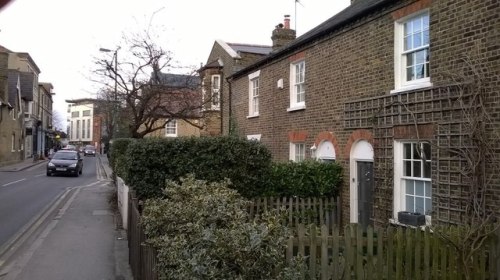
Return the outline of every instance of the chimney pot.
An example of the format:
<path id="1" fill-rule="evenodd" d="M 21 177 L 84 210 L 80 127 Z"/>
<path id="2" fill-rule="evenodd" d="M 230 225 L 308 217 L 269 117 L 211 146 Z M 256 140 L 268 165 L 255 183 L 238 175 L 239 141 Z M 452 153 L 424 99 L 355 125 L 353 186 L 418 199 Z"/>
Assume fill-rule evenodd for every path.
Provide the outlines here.
<path id="1" fill-rule="evenodd" d="M 288 15 L 283 16 L 285 17 L 284 20 L 284 28 L 286 29 L 290 29 L 290 19 L 289 17 L 291 16 Z"/>

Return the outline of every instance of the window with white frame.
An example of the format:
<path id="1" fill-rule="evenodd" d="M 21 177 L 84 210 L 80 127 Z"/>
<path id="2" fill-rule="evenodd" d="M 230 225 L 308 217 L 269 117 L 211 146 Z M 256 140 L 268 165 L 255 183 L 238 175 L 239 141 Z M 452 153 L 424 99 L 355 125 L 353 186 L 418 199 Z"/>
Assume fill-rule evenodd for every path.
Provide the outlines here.
<path id="1" fill-rule="evenodd" d="M 82 113 L 82 115 L 83 117 L 88 116 L 92 115 L 91 114 L 91 110 L 84 110 Z"/>
<path id="2" fill-rule="evenodd" d="M 85 131 L 86 131 L 85 128 L 86 120 L 82 120 L 82 138 L 85 138 L 85 134 L 86 136 Z"/>
<path id="3" fill-rule="evenodd" d="M 300 109 L 306 108 L 305 107 L 305 61 L 299 61 L 290 65 L 290 106 L 289 110 Z"/>
<path id="4" fill-rule="evenodd" d="M 166 137 L 177 137 L 177 120 L 173 119 L 173 120 L 168 121 L 165 127 L 166 134 Z"/>
<path id="5" fill-rule="evenodd" d="M 421 214 L 430 215 L 432 210 L 432 193 L 431 170 L 431 147 L 429 143 L 425 142 L 395 142 L 395 149 L 395 211 L 402 211 L 416 212 Z"/>
<path id="6" fill-rule="evenodd" d="M 259 96 L 260 88 L 259 90 L 260 84 L 260 70 L 249 75 L 249 116 L 247 117 L 251 117 L 258 116 L 259 114 Z"/>
<path id="7" fill-rule="evenodd" d="M 300 162 L 304 160 L 305 158 L 305 144 L 303 143 L 290 143 L 290 160 L 294 161 L 295 162 Z"/>
<path id="8" fill-rule="evenodd" d="M 403 18 L 395 23 L 395 91 L 431 86 L 430 79 L 429 58 L 430 54 L 429 49 L 430 44 L 429 27 L 429 13 L 425 11 Z"/>
<path id="9" fill-rule="evenodd" d="M 212 108 L 213 110 L 217 110 L 220 109 L 220 94 L 221 80 L 221 76 L 219 75 L 213 75 L 211 78 L 211 98 Z"/>
<path id="10" fill-rule="evenodd" d="M 87 123 L 87 137 L 90 138 L 91 137 L 90 130 L 90 120 L 88 120 Z"/>
<path id="11" fill-rule="evenodd" d="M 80 120 L 77 120 L 76 123 L 76 140 L 77 140 L 81 137 L 79 136 L 80 134 L 79 135 L 80 131 Z"/>

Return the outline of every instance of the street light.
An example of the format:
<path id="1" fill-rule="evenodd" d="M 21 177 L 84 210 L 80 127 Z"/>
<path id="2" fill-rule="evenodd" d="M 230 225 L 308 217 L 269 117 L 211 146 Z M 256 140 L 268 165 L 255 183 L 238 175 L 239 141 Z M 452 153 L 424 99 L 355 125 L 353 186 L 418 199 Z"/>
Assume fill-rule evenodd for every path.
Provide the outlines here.
<path id="1" fill-rule="evenodd" d="M 116 118 L 116 110 L 115 106 L 117 106 L 117 68 L 118 64 L 117 53 L 120 48 L 119 46 L 117 49 L 113 51 L 109 49 L 105 48 L 100 48 L 99 51 L 104 52 L 113 52 L 114 64 L 114 103 L 112 115 L 112 125 L 113 125 L 112 129 L 113 137 L 115 137 L 114 132 L 115 132 Z"/>

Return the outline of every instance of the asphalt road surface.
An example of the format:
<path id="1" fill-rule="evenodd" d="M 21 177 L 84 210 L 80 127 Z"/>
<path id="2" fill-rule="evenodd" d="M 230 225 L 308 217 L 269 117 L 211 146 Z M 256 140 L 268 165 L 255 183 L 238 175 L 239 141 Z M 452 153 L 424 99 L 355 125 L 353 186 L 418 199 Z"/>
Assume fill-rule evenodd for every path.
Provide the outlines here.
<path id="1" fill-rule="evenodd" d="M 32 223 L 34 223 L 40 216 L 46 210 L 69 188 L 73 188 L 90 184 L 91 183 L 97 181 L 97 161 L 96 157 L 84 157 L 83 168 L 83 174 L 78 177 L 64 176 L 46 176 L 46 162 L 22 171 L 14 172 L 0 172 L 0 255 L 3 248 Z"/>

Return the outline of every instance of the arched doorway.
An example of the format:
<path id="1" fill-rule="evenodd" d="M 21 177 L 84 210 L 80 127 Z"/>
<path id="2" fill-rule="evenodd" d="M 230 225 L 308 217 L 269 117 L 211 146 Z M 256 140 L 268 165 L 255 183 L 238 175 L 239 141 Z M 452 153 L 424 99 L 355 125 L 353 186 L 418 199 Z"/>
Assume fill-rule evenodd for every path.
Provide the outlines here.
<path id="1" fill-rule="evenodd" d="M 352 145 L 350 153 L 350 223 L 359 223 L 364 228 L 370 225 L 373 225 L 372 217 L 373 213 L 373 190 L 374 186 L 373 165 L 374 154 L 372 145 L 367 140 L 359 140 Z"/>

